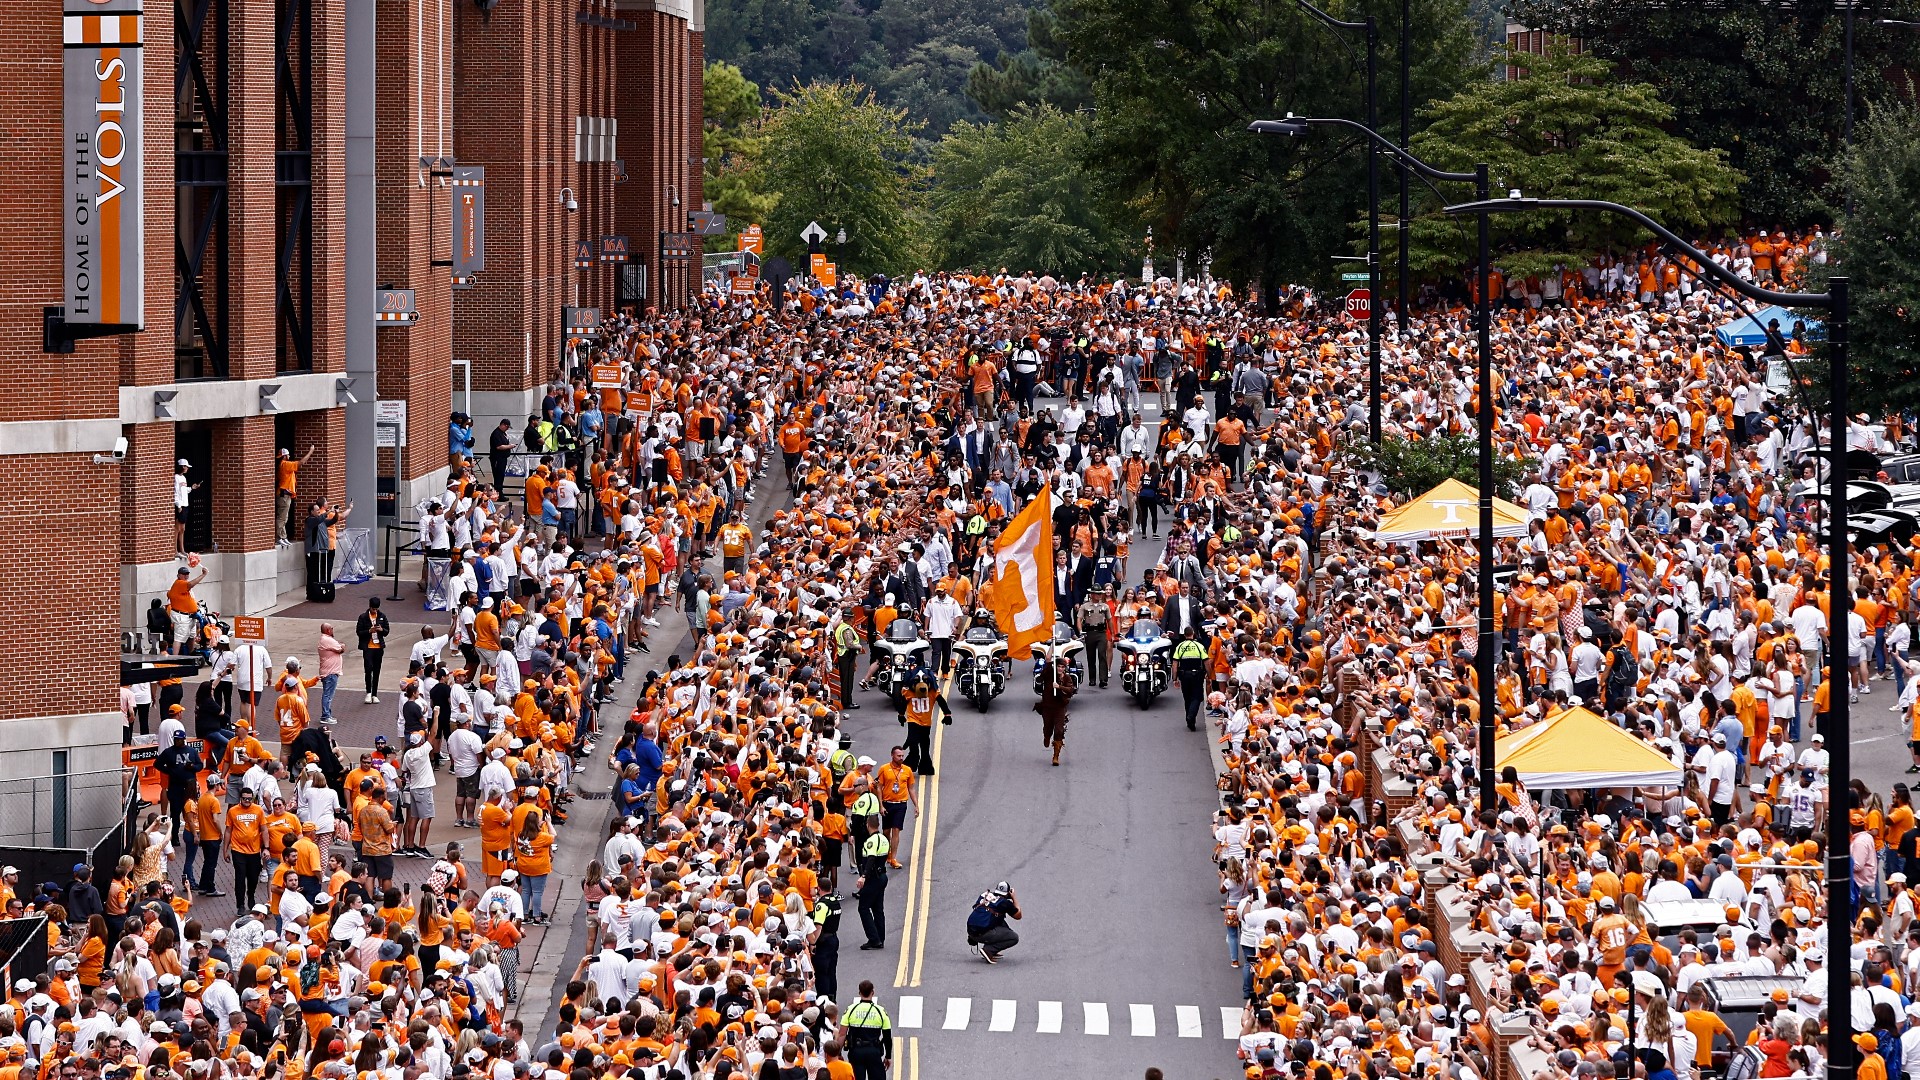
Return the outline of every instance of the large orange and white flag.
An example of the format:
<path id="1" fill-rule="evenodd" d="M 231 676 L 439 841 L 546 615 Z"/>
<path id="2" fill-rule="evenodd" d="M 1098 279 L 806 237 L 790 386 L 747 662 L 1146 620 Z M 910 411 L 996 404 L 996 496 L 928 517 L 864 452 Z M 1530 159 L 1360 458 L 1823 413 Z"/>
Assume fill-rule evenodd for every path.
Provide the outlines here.
<path id="1" fill-rule="evenodd" d="M 1001 629 L 1007 633 L 1010 658 L 1023 660 L 1031 658 L 1031 645 L 1048 639 L 1055 619 L 1053 530 L 1050 489 L 1046 488 L 1009 522 L 994 546 L 994 576 L 986 588 L 989 605 Z"/>

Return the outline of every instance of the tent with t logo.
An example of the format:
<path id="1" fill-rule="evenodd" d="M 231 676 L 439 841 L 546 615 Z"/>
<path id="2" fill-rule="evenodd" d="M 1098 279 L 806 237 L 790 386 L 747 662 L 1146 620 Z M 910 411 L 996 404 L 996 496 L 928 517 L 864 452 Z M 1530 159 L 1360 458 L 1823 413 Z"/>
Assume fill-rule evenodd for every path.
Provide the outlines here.
<path id="1" fill-rule="evenodd" d="M 1456 479 L 1449 478 L 1428 492 L 1389 513 L 1374 532 L 1373 539 L 1384 542 L 1413 542 L 1443 538 L 1469 538 L 1478 536 L 1478 491 Z M 1528 512 L 1511 502 L 1494 498 L 1494 537 L 1525 537 L 1528 531 Z"/>

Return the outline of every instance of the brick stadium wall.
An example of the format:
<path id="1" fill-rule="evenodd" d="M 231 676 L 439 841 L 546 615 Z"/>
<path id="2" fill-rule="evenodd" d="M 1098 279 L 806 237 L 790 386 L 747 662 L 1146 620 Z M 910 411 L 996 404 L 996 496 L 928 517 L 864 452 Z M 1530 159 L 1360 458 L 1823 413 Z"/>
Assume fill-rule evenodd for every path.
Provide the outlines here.
<path id="1" fill-rule="evenodd" d="M 398 34 L 382 38 L 377 70 L 376 187 L 378 230 L 376 281 L 381 287 L 414 289 L 419 318 L 412 326 L 382 325 L 378 328 L 378 397 L 409 401 L 403 479 L 415 480 L 447 466 L 447 419 L 452 407 L 453 309 L 450 268 L 430 265 L 436 254 L 444 260 L 451 252 L 451 190 L 418 166 L 420 156 L 434 157 L 454 149 L 451 126 L 452 44 L 448 39 L 443 78 L 440 42 L 452 29 L 451 4 L 433 0 L 378 0 L 379 25 L 421 27 L 421 34 Z M 379 476 L 392 476 L 391 451 L 380 451 Z M 443 104 L 440 91 L 443 80 L 448 94 Z M 488 221 L 494 221 L 494 206 L 488 205 Z M 487 237 L 491 249 L 497 232 Z"/>
<path id="2" fill-rule="evenodd" d="M 684 15 L 656 9 L 643 0 L 617 4 L 619 17 L 636 22 L 636 29 L 617 34 L 614 48 L 615 114 L 619 120 L 629 182 L 618 189 L 614 213 L 618 230 L 631 236 L 635 255 L 648 265 L 648 305 L 680 306 L 698 285 L 698 264 L 678 266 L 663 277 L 658 259 L 660 232 L 683 230 L 688 213 L 703 208 L 700 153 L 702 42 Z M 670 207 L 670 185 L 680 196 L 678 212 Z"/>
<path id="3" fill-rule="evenodd" d="M 453 148 L 460 163 L 487 168 L 487 268 L 473 288 L 453 294 L 453 342 L 461 357 L 472 360 L 475 391 L 519 391 L 540 385 L 556 371 L 561 302 L 571 299 L 571 227 L 556 199 L 561 187 L 574 186 L 573 137 L 579 49 L 573 3 L 560 0 L 519 0 L 486 14 L 467 4 L 455 4 L 454 56 L 458 109 Z"/>
<path id="4" fill-rule="evenodd" d="M 117 705 L 117 579 L 121 545 L 115 542 L 123 507 L 123 466 L 93 464 L 90 453 L 0 457 L 0 599 L 0 652 L 46 659 L 16 666 L 0 699 L 0 721 L 108 711 Z M 18 422 L 117 418 L 119 375 L 156 354 L 143 335 L 82 341 L 70 356 L 42 352 L 42 307 L 60 302 L 62 275 L 61 225 L 63 203 L 61 5 L 53 0 L 22 0 L 0 9 L 0 84 L 8 87 L 7 109 L 0 113 L 0 158 L 9 163 L 4 186 L 7 212 L 0 220 L 0 389 L 0 421 Z M 147 318 L 164 322 L 172 306 L 172 223 L 145 217 Z M 172 182 L 170 116 L 147 109 L 144 147 L 146 190 L 164 204 Z M 172 67 L 149 56 L 143 73 L 146 96 L 171 95 Z M 149 40 L 171 42 L 173 30 L 170 5 L 145 21 Z M 47 771 L 43 760 L 22 767 Z"/>

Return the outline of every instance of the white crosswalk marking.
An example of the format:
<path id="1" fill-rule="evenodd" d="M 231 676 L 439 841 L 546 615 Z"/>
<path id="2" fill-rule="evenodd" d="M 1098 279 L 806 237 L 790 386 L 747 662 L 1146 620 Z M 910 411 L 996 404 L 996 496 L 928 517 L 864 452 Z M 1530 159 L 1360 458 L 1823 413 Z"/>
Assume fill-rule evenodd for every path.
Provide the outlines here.
<path id="1" fill-rule="evenodd" d="M 1132 1035 L 1136 1037 L 1151 1037 L 1155 1035 L 1155 1020 L 1153 1007 L 1149 1004 L 1134 1003 L 1129 1005 L 1131 1017 Z"/>
<path id="2" fill-rule="evenodd" d="M 1027 1032 L 1046 1035 L 1064 1034 L 1065 1012 L 1069 1003 L 1056 1000 L 1034 1001 L 1031 1027 L 1021 1016 L 1023 1008 L 1020 999 L 988 998 L 986 1032 L 1001 1034 Z M 1156 1004 L 1132 1003 L 1125 1006 L 1127 1030 L 1132 1037 L 1149 1038 L 1160 1036 L 1194 1039 L 1206 1038 L 1207 1007 L 1185 1004 L 1172 1005 L 1174 1022 L 1164 1033 L 1159 1029 Z M 918 995 L 901 995 L 894 1004 L 895 1029 L 899 1031 L 922 1031 L 931 1026 L 926 998 Z M 970 1031 L 973 1018 L 973 998 L 956 996 L 946 998 L 945 1011 L 938 1028 L 949 1031 Z M 1114 1035 L 1110 1004 L 1103 1002 L 1082 1002 L 1083 1025 L 1080 1034 L 1095 1036 Z M 1220 1037 L 1230 1041 L 1238 1039 L 1242 1020 L 1241 1010 L 1233 1006 L 1219 1006 Z"/>
<path id="3" fill-rule="evenodd" d="M 1179 1038 L 1201 1038 L 1203 1033 L 1200 1009 L 1196 1006 L 1180 1005 L 1176 1006 L 1177 1032 Z"/>

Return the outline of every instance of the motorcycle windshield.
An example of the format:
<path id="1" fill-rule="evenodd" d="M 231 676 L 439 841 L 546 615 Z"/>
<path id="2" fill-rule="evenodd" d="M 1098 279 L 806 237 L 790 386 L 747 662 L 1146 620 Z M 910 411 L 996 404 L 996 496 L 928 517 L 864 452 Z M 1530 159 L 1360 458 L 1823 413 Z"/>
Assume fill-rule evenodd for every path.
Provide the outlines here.
<path id="1" fill-rule="evenodd" d="M 1067 623 L 1057 621 L 1054 625 L 1051 639 L 1053 644 L 1058 645 L 1077 640 L 1077 635 Z"/>
<path id="2" fill-rule="evenodd" d="M 990 645 L 996 643 L 999 639 L 998 633 L 990 627 L 973 627 L 966 631 L 964 638 L 965 642 L 972 645 Z"/>
<path id="3" fill-rule="evenodd" d="M 1143 642 L 1157 639 L 1163 636 L 1162 630 L 1156 621 L 1149 619 L 1138 619 L 1131 628 L 1129 636 L 1134 640 Z"/>
<path id="4" fill-rule="evenodd" d="M 920 638 L 920 629 L 915 621 L 905 618 L 897 618 L 889 624 L 885 636 L 888 642 L 898 644 L 910 644 Z"/>

